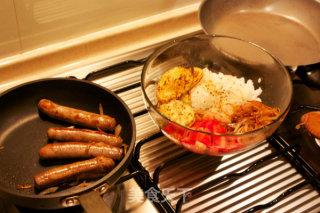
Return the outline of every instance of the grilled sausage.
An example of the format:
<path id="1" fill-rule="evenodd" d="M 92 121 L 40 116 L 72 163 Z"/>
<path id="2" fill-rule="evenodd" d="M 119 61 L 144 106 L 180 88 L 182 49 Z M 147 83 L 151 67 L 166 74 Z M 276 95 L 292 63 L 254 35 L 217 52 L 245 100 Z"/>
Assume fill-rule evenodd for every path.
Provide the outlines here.
<path id="1" fill-rule="evenodd" d="M 123 141 L 121 137 L 111 134 L 100 131 L 96 131 L 87 129 L 67 128 L 49 128 L 47 132 L 48 139 L 52 139 L 62 141 L 68 141 L 89 142 L 103 142 L 110 145 L 117 146 L 121 146 Z"/>
<path id="2" fill-rule="evenodd" d="M 94 176 L 104 174 L 110 171 L 114 168 L 115 164 L 113 160 L 109 158 L 102 156 L 98 156 L 98 157 L 65 165 L 51 169 L 35 175 L 34 176 L 35 187 L 38 189 L 42 189 L 54 186 L 71 181 L 76 180 L 82 180 L 90 176 Z"/>
<path id="3" fill-rule="evenodd" d="M 121 159 L 123 153 L 123 149 L 115 146 L 107 145 L 101 142 L 99 143 L 91 142 L 93 143 L 75 142 L 63 142 L 59 143 L 51 143 L 46 145 L 39 150 L 39 155 L 40 159 L 48 159 L 71 158 L 88 158 L 92 157 L 103 156 L 117 160 Z"/>
<path id="4" fill-rule="evenodd" d="M 115 127 L 116 123 L 115 119 L 109 116 L 105 115 L 101 115 L 94 113 L 65 106 L 59 105 L 49 100 L 45 99 L 41 99 L 38 103 L 38 107 L 40 111 L 52 118 L 60 120 L 74 124 L 96 129 L 99 128 L 103 130 L 107 130 L 112 131 Z"/>

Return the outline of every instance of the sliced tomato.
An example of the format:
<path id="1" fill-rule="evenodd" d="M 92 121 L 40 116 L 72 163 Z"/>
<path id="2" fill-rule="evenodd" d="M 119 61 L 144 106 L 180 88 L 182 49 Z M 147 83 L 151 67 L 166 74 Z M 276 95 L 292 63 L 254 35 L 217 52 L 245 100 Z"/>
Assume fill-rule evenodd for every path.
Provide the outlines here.
<path id="1" fill-rule="evenodd" d="M 200 143 L 206 146 L 211 154 L 222 152 L 234 151 L 242 147 L 237 141 L 236 137 L 229 137 L 216 135 L 212 135 L 191 130 L 186 129 L 174 124 L 169 123 L 164 129 L 167 133 L 181 142 L 193 145 L 200 145 Z M 225 127 L 221 125 L 219 121 L 212 119 L 207 119 L 209 120 L 198 121 L 193 124 L 190 128 L 204 132 L 217 133 L 222 134 L 226 133 Z"/>

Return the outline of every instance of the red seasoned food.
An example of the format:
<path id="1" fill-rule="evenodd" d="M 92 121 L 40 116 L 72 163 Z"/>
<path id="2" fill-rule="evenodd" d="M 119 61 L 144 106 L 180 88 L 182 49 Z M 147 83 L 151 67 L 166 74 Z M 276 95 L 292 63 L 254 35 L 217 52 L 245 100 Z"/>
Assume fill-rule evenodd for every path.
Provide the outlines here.
<path id="1" fill-rule="evenodd" d="M 73 108 L 65 106 L 59 105 L 49 100 L 45 99 L 41 99 L 38 103 L 38 107 L 40 111 L 52 118 L 79 125 L 86 127 L 97 129 L 99 128 L 103 130 L 105 130 L 112 131 L 115 127 L 116 123 L 115 119 L 107 115 L 102 115 Z"/>
<path id="2" fill-rule="evenodd" d="M 301 121 L 307 131 L 313 136 L 320 139 L 320 111 L 314 111 L 305 114 L 301 117 Z"/>
<path id="3" fill-rule="evenodd" d="M 49 128 L 47 132 L 48 139 L 52 139 L 62 141 L 67 141 L 88 142 L 103 142 L 110 145 L 117 146 L 121 146 L 123 141 L 121 137 L 101 131 L 97 131 L 85 129 L 69 128 L 61 128 L 57 127 L 59 128 Z"/>
<path id="4" fill-rule="evenodd" d="M 231 117 L 232 122 L 234 125 L 234 130 L 232 130 L 236 133 L 243 133 L 255 130 L 267 125 L 271 123 L 279 117 L 280 113 L 280 109 L 278 108 L 274 108 L 267 106 L 262 103 L 258 101 L 248 101 L 248 102 L 242 105 L 235 107 L 235 109 L 234 113 Z"/>
<path id="5" fill-rule="evenodd" d="M 79 142 L 62 142 L 60 143 L 51 143 L 46 145 L 39 150 L 39 157 L 42 159 L 47 159 L 80 158 L 87 158 L 101 156 L 111 158 L 115 160 L 119 160 L 122 158 L 123 150 L 122 148 L 117 147 L 105 144 L 101 142 L 99 143 L 93 142 L 89 143 Z"/>
<path id="6" fill-rule="evenodd" d="M 75 162 L 75 163 L 65 165 L 51 169 L 35 175 L 34 176 L 35 187 L 38 189 L 42 189 L 54 186 L 71 181 L 78 180 L 88 179 L 89 178 L 101 176 L 112 170 L 115 166 L 115 162 L 110 158 L 102 156 L 98 156 L 98 157 L 87 160 Z"/>

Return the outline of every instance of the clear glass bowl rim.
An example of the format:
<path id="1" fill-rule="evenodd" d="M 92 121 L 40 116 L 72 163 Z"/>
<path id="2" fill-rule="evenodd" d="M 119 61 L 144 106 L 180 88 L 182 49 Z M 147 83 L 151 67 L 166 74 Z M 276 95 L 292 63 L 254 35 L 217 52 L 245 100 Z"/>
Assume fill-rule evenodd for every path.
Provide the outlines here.
<path id="1" fill-rule="evenodd" d="M 147 94 L 145 90 L 144 79 L 146 74 L 147 68 L 152 61 L 161 53 L 165 50 L 181 42 L 194 38 L 205 39 L 224 38 L 236 40 L 247 43 L 247 44 L 252 45 L 258 48 L 264 52 L 268 55 L 278 64 L 281 69 L 287 76 L 288 79 L 292 79 L 291 78 L 287 70 L 281 61 L 268 51 L 262 47 L 252 42 L 237 38 L 231 36 L 221 35 L 210 35 L 206 34 L 204 35 L 200 34 L 202 35 L 197 35 L 185 37 L 180 39 L 174 40 L 163 45 L 159 48 L 154 51 L 146 60 L 142 70 L 141 77 L 141 86 L 143 95 L 151 108 L 165 120 L 187 130 L 210 135 L 215 136 L 238 136 L 254 134 L 259 132 L 263 132 L 263 130 L 268 128 L 274 124 L 278 122 L 285 117 L 289 110 L 292 104 L 293 93 L 293 89 L 292 82 L 289 83 L 290 88 L 288 92 L 290 93 L 290 101 L 288 105 L 285 110 L 281 113 L 277 119 L 273 121 L 269 124 L 257 129 L 243 133 L 236 133 L 228 134 L 214 133 L 203 131 L 197 130 L 180 124 L 168 118 L 159 111 L 156 106 L 153 105 Z"/>

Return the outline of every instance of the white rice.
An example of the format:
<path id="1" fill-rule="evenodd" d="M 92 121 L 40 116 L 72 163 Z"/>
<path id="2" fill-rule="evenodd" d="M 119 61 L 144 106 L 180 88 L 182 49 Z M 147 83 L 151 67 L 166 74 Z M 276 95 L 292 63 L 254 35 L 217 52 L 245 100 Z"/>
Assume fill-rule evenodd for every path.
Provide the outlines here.
<path id="1" fill-rule="evenodd" d="M 230 75 L 225 75 L 222 73 L 214 73 L 208 70 L 209 69 L 204 69 L 204 76 L 196 86 L 190 91 L 192 107 L 195 111 L 200 110 L 208 110 L 215 114 L 217 119 L 223 122 L 230 122 L 230 117 L 233 113 L 233 106 L 241 105 L 249 101 L 254 100 L 261 101 L 259 96 L 262 92 L 262 88 L 255 89 L 253 83 L 249 78 L 246 83 L 244 78 L 238 78 L 234 76 Z"/>

